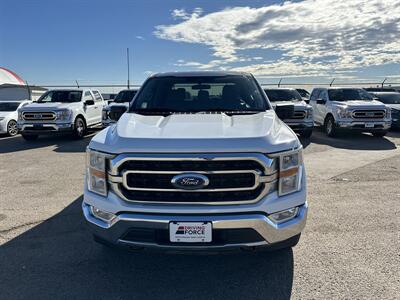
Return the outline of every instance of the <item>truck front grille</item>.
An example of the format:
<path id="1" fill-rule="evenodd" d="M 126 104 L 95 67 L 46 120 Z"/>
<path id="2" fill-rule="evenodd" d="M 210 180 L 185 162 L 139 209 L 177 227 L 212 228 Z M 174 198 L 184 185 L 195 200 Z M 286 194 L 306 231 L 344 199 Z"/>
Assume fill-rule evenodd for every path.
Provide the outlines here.
<path id="1" fill-rule="evenodd" d="M 352 114 L 353 118 L 360 119 L 383 119 L 385 116 L 385 110 L 355 110 Z"/>
<path id="2" fill-rule="evenodd" d="M 52 121 L 56 119 L 56 114 L 53 112 L 23 112 L 22 115 L 23 119 L 27 121 Z"/>
<path id="3" fill-rule="evenodd" d="M 306 112 L 304 111 L 294 111 L 294 113 L 292 117 L 290 118 L 293 119 L 304 119 L 306 116 Z"/>
<path id="4" fill-rule="evenodd" d="M 277 173 L 275 160 L 260 154 L 255 157 L 245 158 L 220 155 L 209 158 L 191 158 L 187 156 L 176 158 L 165 157 L 154 159 L 139 157 L 127 157 L 121 160 L 117 158 L 115 162 L 111 161 L 111 171 L 109 175 L 109 181 L 112 188 L 119 196 L 128 201 L 134 201 L 154 203 L 180 203 L 185 204 L 196 203 L 219 204 L 253 202 L 258 200 L 276 186 Z M 187 173 L 205 175 L 210 183 L 200 189 L 190 190 L 178 187 L 171 182 L 175 176 Z"/>

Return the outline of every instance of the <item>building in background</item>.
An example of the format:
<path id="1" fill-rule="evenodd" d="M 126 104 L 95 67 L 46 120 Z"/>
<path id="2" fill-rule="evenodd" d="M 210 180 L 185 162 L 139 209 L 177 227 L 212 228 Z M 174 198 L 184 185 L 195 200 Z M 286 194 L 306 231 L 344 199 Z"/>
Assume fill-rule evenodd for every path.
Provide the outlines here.
<path id="1" fill-rule="evenodd" d="M 37 100 L 47 89 L 42 87 L 36 86 L 28 86 L 22 79 L 22 78 L 12 71 L 2 67 L 0 67 L 0 101 L 25 100 Z"/>

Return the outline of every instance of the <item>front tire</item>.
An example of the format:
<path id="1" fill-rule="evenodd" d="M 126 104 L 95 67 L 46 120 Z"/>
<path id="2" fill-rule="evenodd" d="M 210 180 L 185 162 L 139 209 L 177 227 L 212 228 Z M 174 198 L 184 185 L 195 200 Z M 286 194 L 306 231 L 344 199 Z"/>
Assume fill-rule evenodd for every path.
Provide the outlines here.
<path id="1" fill-rule="evenodd" d="M 10 136 L 14 136 L 18 134 L 18 130 L 17 123 L 15 120 L 10 120 L 7 125 L 7 135 Z"/>
<path id="2" fill-rule="evenodd" d="M 335 137 L 337 135 L 337 131 L 334 118 L 331 115 L 327 117 L 324 124 L 324 130 L 327 136 L 331 137 Z"/>
<path id="3" fill-rule="evenodd" d="M 38 135 L 32 134 L 22 134 L 24 133 L 21 134 L 24 140 L 29 141 L 33 141 L 37 139 L 38 137 Z"/>
<path id="4" fill-rule="evenodd" d="M 74 127 L 73 136 L 77 139 L 82 139 L 85 135 L 87 130 L 85 121 L 80 117 L 75 118 Z"/>

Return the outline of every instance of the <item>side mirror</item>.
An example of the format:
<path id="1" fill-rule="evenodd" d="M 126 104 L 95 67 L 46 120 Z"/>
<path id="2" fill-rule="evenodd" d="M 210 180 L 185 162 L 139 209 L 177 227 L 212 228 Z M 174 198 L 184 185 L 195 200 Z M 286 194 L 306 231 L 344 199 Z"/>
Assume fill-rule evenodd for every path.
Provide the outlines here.
<path id="1" fill-rule="evenodd" d="M 320 98 L 316 100 L 316 103 L 319 104 L 323 105 L 327 102 L 323 99 Z"/>
<path id="2" fill-rule="evenodd" d="M 294 112 L 294 105 L 278 105 L 275 107 L 275 111 L 278 117 L 282 120 L 286 119 L 290 119 L 293 116 Z"/>
<path id="3" fill-rule="evenodd" d="M 110 107 L 109 110 L 108 114 L 110 119 L 114 121 L 118 121 L 123 114 L 127 111 L 127 107 L 126 106 L 122 106 L 114 105 Z"/>
<path id="4" fill-rule="evenodd" d="M 85 105 L 94 105 L 94 103 L 95 105 L 94 100 L 87 100 L 83 103 L 85 103 Z"/>

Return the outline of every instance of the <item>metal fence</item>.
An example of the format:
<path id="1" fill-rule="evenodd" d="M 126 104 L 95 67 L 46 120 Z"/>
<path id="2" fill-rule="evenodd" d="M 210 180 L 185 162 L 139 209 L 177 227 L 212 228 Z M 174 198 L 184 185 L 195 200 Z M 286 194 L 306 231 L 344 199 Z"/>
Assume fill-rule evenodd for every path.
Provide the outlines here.
<path id="1" fill-rule="evenodd" d="M 386 80 L 382 82 L 374 81 L 338 81 L 332 80 L 329 82 L 284 82 L 282 79 L 277 82 L 262 82 L 262 80 L 259 80 L 260 84 L 265 87 L 282 87 L 299 88 L 303 88 L 310 91 L 315 87 L 341 86 L 350 87 L 361 87 L 396 88 L 400 88 L 400 82 L 387 82 Z M 87 81 L 83 85 L 78 82 L 74 84 L 40 84 L 30 85 L 31 88 L 38 86 L 50 89 L 77 88 L 91 88 L 100 90 L 103 93 L 118 93 L 120 90 L 129 88 L 132 89 L 136 89 L 140 87 L 140 84 L 135 84 L 129 85 L 122 83 L 113 84 L 101 83 L 91 83 Z"/>

